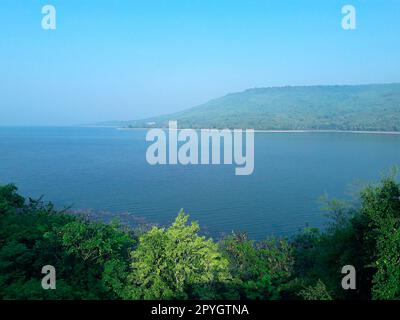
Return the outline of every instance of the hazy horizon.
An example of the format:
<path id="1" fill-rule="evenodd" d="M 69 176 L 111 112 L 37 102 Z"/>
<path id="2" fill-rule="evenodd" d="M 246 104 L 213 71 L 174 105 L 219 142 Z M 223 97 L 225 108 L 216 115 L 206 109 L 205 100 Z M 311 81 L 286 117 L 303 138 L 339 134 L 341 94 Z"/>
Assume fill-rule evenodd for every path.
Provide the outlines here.
<path id="1" fill-rule="evenodd" d="M 140 119 L 180 111 L 228 94 L 254 88 L 288 86 L 378 84 L 400 82 L 400 44 L 398 40 L 400 1 L 355 0 L 350 2 L 357 10 L 357 30 L 342 30 L 341 25 L 343 1 L 334 0 L 329 2 L 302 1 L 232 1 L 222 0 L 217 3 L 210 0 L 189 2 L 177 0 L 166 3 L 160 0 L 146 1 L 87 2 L 54 0 L 49 3 L 40 1 L 4 0 L 0 5 L 3 14 L 0 23 L 0 126 L 35 126 L 39 125 L 66 126 L 103 122 Z M 42 7 L 45 3 L 53 5 L 57 11 L 57 30 L 41 29 Z"/>

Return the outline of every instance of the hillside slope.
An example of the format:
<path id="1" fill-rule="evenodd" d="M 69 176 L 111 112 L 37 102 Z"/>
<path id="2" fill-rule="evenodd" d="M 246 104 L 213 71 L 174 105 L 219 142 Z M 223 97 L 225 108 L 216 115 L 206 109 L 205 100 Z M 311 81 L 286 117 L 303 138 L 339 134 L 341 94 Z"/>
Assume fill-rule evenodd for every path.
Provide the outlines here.
<path id="1" fill-rule="evenodd" d="M 313 86 L 264 88 L 250 89 L 243 92 L 233 93 L 181 112 L 141 120 L 124 122 L 124 126 L 135 127 L 166 127 L 169 120 L 177 120 L 179 128 L 249 128 L 269 130 L 359 130 L 382 131 L 400 131 L 400 84 L 377 84 L 373 85 L 339 86 Z"/>

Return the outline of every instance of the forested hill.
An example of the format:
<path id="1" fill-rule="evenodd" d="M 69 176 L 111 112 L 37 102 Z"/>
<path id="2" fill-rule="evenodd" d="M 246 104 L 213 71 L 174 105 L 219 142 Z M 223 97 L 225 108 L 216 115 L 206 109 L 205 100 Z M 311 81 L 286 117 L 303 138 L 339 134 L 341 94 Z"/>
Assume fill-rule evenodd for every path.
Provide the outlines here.
<path id="1" fill-rule="evenodd" d="M 179 128 L 249 128 L 269 130 L 357 130 L 380 131 L 400 131 L 400 83 L 396 84 L 391 84 L 323 86 L 297 86 L 262 88 L 250 89 L 242 92 L 229 94 L 223 97 L 212 100 L 206 103 L 181 112 L 140 120 L 123 122 L 118 125 L 134 127 L 166 127 L 169 120 L 177 120 Z"/>

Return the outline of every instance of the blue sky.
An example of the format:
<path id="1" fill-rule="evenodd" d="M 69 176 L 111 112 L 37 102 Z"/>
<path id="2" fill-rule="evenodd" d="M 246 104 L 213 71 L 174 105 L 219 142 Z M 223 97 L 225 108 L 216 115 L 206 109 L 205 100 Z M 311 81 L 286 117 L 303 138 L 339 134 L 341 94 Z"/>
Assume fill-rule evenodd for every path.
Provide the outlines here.
<path id="1" fill-rule="evenodd" d="M 30 0 L 1 0 L 0 6 L 0 125 L 66 125 L 111 120 L 128 120 L 181 110 L 229 93 L 256 87 L 294 85 L 377 83 L 400 82 L 400 1 L 396 0 L 326 0 L 322 1 L 312 0 L 130 0 L 123 1 L 55 0 L 40 1 Z M 354 5 L 357 11 L 357 30 L 346 31 L 341 28 L 341 7 L 346 4 Z M 57 11 L 57 30 L 46 31 L 41 28 L 41 7 L 47 4 L 54 5 Z"/>

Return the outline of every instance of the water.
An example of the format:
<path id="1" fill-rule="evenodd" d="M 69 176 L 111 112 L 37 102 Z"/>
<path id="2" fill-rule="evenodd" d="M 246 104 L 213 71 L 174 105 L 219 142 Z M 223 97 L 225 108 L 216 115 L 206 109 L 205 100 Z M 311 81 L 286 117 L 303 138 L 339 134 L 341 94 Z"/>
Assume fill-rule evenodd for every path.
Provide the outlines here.
<path id="1" fill-rule="evenodd" d="M 118 214 L 125 213 L 144 218 L 148 222 L 165 225 L 171 222 L 182 207 L 193 219 L 198 220 L 205 233 L 216 236 L 236 230 L 248 232 L 251 238 L 258 239 L 274 234 L 281 235 L 292 234 L 307 225 L 321 227 L 327 221 L 318 199 L 325 193 L 332 197 L 347 198 L 349 192 L 362 182 L 375 182 L 394 165 L 400 165 L 400 136 L 392 135 L 337 133 L 255 133 L 255 170 L 252 176 L 235 176 L 233 165 L 185 166 L 180 165 L 150 166 L 144 158 L 148 144 L 145 140 L 146 131 L 124 131 L 110 128 L 0 128 L 0 183 L 15 182 L 23 195 L 36 198 L 42 195 L 60 207 L 72 205 L 73 209 L 91 209 Z"/>

